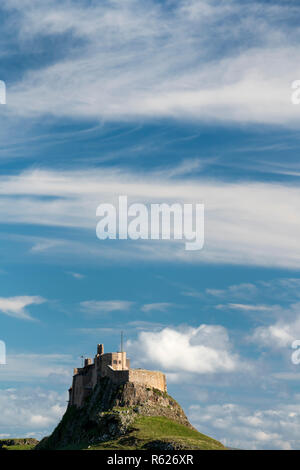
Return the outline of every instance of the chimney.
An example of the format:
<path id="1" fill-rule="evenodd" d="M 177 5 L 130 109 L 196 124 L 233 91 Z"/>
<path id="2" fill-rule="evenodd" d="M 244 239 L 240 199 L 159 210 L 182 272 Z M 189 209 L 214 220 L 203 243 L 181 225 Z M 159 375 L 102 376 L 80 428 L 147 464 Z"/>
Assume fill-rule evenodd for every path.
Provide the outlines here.
<path id="1" fill-rule="evenodd" d="M 97 354 L 99 355 L 103 355 L 104 353 L 104 345 L 102 344 L 98 344 L 97 349 Z"/>

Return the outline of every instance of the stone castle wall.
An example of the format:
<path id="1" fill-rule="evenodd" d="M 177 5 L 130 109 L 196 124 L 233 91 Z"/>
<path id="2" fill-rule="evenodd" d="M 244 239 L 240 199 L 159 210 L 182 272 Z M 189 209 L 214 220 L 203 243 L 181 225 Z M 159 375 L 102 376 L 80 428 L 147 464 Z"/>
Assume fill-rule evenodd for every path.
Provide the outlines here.
<path id="1" fill-rule="evenodd" d="M 84 367 L 74 369 L 74 373 L 72 386 L 69 390 L 69 404 L 81 407 L 84 403 L 86 399 L 92 392 L 97 383 L 103 377 L 107 377 L 116 385 L 124 384 L 129 382 L 141 385 L 151 388 L 155 388 L 163 392 L 167 390 L 166 382 L 166 378 L 164 374 L 158 371 L 152 371 L 141 369 L 130 369 L 130 362 L 126 356 L 126 352 L 108 353 L 104 354 L 104 350 L 103 345 L 98 345 L 98 352 L 94 360 L 87 358 L 84 363 Z"/>
<path id="2" fill-rule="evenodd" d="M 108 366 L 107 365 L 106 372 L 106 376 L 115 384 L 119 385 L 125 383 L 129 381 L 129 370 L 114 370 L 112 367 Z"/>
<path id="3" fill-rule="evenodd" d="M 120 384 L 124 383 L 131 382 L 142 385 L 146 387 L 153 388 L 163 391 L 167 391 L 166 378 L 164 374 L 160 372 L 156 371 L 152 371 L 141 369 L 118 370 L 115 370 L 108 365 L 106 374 L 114 384 Z"/>
<path id="4" fill-rule="evenodd" d="M 131 369 L 127 372 L 129 372 L 129 382 L 137 383 L 146 387 L 155 388 L 164 392 L 167 391 L 166 379 L 165 375 L 161 372 L 157 371 L 152 371 L 141 369 Z"/>
<path id="5" fill-rule="evenodd" d="M 72 396 L 70 397 L 71 403 L 77 406 L 81 406 L 87 396 L 89 396 L 95 385 L 93 378 L 95 368 L 92 366 L 87 368 L 87 369 L 84 373 L 78 374 L 73 377 Z"/>

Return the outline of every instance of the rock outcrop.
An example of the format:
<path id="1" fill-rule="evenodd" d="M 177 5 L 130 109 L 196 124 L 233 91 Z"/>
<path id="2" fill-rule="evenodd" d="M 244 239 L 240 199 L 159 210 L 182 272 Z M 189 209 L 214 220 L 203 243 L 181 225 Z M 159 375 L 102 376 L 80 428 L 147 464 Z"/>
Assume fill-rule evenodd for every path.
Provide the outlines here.
<path id="1" fill-rule="evenodd" d="M 180 405 L 170 396 L 165 392 L 130 382 L 119 386 L 112 383 L 108 378 L 103 378 L 95 388 L 92 394 L 81 408 L 74 406 L 69 406 L 61 421 L 50 437 L 43 439 L 36 448 L 37 450 L 48 449 L 59 449 L 77 446 L 83 443 L 86 447 L 127 435 L 137 417 L 143 416 L 148 417 L 164 417 L 172 421 L 193 429 Z M 155 448 L 160 444 L 156 442 Z"/>
<path id="2" fill-rule="evenodd" d="M 0 450 L 5 450 L 9 447 L 24 446 L 32 446 L 30 447 L 36 446 L 39 442 L 39 441 L 33 438 L 8 438 L 6 439 L 1 439 L 0 442 Z"/>

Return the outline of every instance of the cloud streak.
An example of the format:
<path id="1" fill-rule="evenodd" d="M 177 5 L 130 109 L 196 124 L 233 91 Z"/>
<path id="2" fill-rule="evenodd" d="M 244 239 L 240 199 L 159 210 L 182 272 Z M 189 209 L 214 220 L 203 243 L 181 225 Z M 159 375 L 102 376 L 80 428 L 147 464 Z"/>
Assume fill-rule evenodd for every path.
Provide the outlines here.
<path id="1" fill-rule="evenodd" d="M 146 304 L 142 306 L 141 311 L 144 311 L 142 312 L 147 313 L 153 311 L 165 312 L 166 311 L 171 307 L 174 305 L 172 303 L 164 302 L 158 302 L 156 303 Z"/>
<path id="2" fill-rule="evenodd" d="M 119 300 L 101 301 L 92 300 L 88 301 L 84 301 L 80 303 L 81 309 L 85 312 L 94 315 L 101 314 L 99 315 L 117 311 L 126 311 L 130 309 L 134 304 L 134 302 L 128 301 Z"/>
<path id="3" fill-rule="evenodd" d="M 122 245 L 115 241 L 111 242 L 90 239 L 86 246 L 81 235 L 81 244 L 86 255 L 98 253 L 107 258 L 134 260 L 139 259 L 197 263 L 209 263 L 247 265 L 299 269 L 300 263 L 300 223 L 298 215 L 300 211 L 300 190 L 297 186 L 274 183 L 234 183 L 187 177 L 169 178 L 165 176 L 158 178 L 156 174 L 121 170 L 107 167 L 102 169 L 87 169 L 80 171 L 31 170 L 13 176 L 4 174 L 0 179 L 0 215 L 2 223 L 30 224 L 61 227 L 84 230 L 88 233 L 94 232 L 97 220 L 95 215 L 98 205 L 104 202 L 113 203 L 118 206 L 117 195 L 127 194 L 129 202 L 133 201 L 146 204 L 166 202 L 193 203 L 205 202 L 205 244 L 203 250 L 192 254 L 185 251 L 182 242 L 157 242 L 145 241 L 137 242 L 127 241 Z M 71 250 L 76 241 L 49 240 L 49 236 L 45 241 L 41 240 L 34 244 L 33 253 L 38 254 L 42 251 Z"/>
<path id="4" fill-rule="evenodd" d="M 65 385 L 71 381 L 72 367 L 76 363 L 72 357 L 72 356 L 64 354 L 48 354 L 26 353 L 20 353 L 18 354 L 8 354 L 7 363 L 1 370 L 0 381 L 6 382 L 19 382 L 28 383 L 36 381 L 40 382 L 48 383 L 52 382 L 57 384 L 62 383 Z"/>
<path id="5" fill-rule="evenodd" d="M 262 123 L 298 126 L 299 108 L 291 105 L 291 82 L 299 77 L 299 68 L 296 61 L 299 32 L 291 20 L 299 15 L 299 5 L 272 5 L 258 1 L 244 4 L 234 1 L 226 2 L 182 0 L 165 6 L 154 1 L 125 0 L 81 5 L 77 2 L 62 1 L 46 2 L 21 2 L 6 0 L 1 7 L 13 15 L 19 31 L 18 41 L 26 51 L 34 40 L 54 38 L 62 45 L 63 54 L 35 70 L 26 70 L 22 77 L 10 86 L 8 112 L 13 115 L 34 116 L 49 114 L 59 117 L 70 117 L 128 121 L 140 118 L 170 118 L 209 121 Z M 65 38 L 73 38 L 77 48 L 65 46 Z M 9 29 L 9 21 L 3 26 Z"/>
<path id="6" fill-rule="evenodd" d="M 34 318 L 26 311 L 26 307 L 33 305 L 39 305 L 47 301 L 45 299 L 39 296 L 18 296 L 16 297 L 0 298 L 0 312 L 11 317 L 17 318 L 17 319 L 34 321 Z"/>

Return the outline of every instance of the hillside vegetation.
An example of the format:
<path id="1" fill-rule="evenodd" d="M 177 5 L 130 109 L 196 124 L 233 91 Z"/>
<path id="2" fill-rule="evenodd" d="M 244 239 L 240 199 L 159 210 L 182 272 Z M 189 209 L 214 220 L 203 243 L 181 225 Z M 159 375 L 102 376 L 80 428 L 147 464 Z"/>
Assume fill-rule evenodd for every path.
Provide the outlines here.
<path id="1" fill-rule="evenodd" d="M 197 450 L 224 450 L 224 446 L 219 442 L 207 436 L 176 422 L 163 417 L 152 417 L 142 416 L 135 419 L 134 423 L 128 431 L 126 435 L 110 441 L 105 442 L 99 445 L 91 446 L 89 450 L 111 450 L 115 449 L 124 450 L 132 450 L 136 449 L 143 450 L 178 450 L 182 449 Z"/>
<path id="2" fill-rule="evenodd" d="M 69 406 L 61 421 L 51 435 L 40 442 L 37 446 L 36 450 L 73 449 L 79 449 L 102 450 L 106 449 L 127 450 L 141 449 L 148 450 L 189 450 L 196 449 L 207 450 L 226 449 L 221 443 L 198 432 L 189 422 L 184 412 L 178 403 L 165 392 L 132 383 L 127 383 L 121 386 L 116 386 L 108 379 L 102 379 L 82 408 Z"/>
<path id="3" fill-rule="evenodd" d="M 1 439 L 0 442 L 0 450 L 31 450 L 35 448 L 39 441 L 35 439 L 31 438 L 9 438 L 7 439 Z"/>

